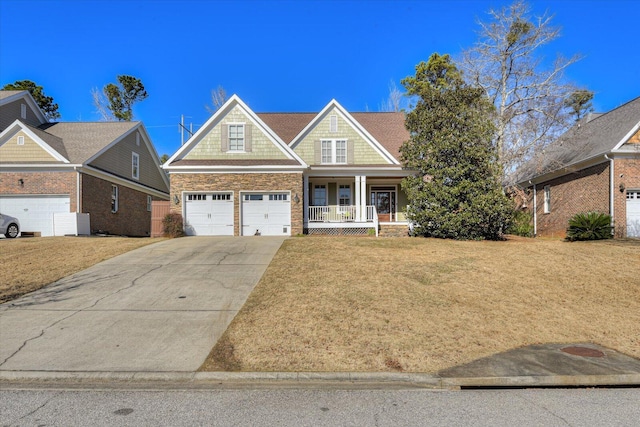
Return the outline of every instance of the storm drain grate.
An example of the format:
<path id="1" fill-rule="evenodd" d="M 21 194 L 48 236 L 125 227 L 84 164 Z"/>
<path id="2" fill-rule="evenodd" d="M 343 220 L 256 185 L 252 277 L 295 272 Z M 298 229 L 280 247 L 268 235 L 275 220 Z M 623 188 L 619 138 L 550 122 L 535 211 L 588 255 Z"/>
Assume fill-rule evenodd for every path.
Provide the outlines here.
<path id="1" fill-rule="evenodd" d="M 561 349 L 561 351 L 572 355 L 586 357 L 603 357 L 606 355 L 602 351 L 586 347 L 576 346 L 566 347 Z"/>

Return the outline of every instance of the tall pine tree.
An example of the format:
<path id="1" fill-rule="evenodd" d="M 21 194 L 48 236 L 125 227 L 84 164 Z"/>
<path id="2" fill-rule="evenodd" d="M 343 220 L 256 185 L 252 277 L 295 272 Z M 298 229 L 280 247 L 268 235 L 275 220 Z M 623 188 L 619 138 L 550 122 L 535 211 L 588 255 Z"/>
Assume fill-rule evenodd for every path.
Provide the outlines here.
<path id="1" fill-rule="evenodd" d="M 401 185 L 409 200 L 408 216 L 415 225 L 414 234 L 430 237 L 462 239 L 500 239 L 510 222 L 512 213 L 511 202 L 503 193 L 500 183 L 500 171 L 497 148 L 494 141 L 495 129 L 492 118 L 495 110 L 482 89 L 467 85 L 448 55 L 434 53 L 427 63 L 422 62 L 416 66 L 416 75 L 405 78 L 402 82 L 408 94 L 417 98 L 417 105 L 407 116 L 406 125 L 411 134 L 410 139 L 400 148 L 405 167 L 418 171 L 415 175 L 406 178 Z"/>

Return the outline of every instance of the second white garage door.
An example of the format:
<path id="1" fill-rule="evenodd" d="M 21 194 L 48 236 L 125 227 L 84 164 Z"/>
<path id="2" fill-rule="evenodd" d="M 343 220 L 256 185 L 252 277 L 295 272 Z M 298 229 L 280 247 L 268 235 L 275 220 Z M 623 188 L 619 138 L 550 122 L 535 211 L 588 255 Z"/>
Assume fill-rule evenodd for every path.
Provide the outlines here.
<path id="1" fill-rule="evenodd" d="M 198 194 L 185 194 L 185 233 L 188 235 L 205 235 L 209 236 L 214 235 L 234 235 L 234 220 L 233 197 L 232 193 L 198 193 Z"/>
<path id="2" fill-rule="evenodd" d="M 291 232 L 291 209 L 290 194 L 286 193 L 242 193 L 242 235 L 285 236 L 289 236 Z"/>
<path id="3" fill-rule="evenodd" d="M 626 209 L 627 223 L 627 237 L 640 237 L 640 189 L 635 191 L 627 191 Z"/>

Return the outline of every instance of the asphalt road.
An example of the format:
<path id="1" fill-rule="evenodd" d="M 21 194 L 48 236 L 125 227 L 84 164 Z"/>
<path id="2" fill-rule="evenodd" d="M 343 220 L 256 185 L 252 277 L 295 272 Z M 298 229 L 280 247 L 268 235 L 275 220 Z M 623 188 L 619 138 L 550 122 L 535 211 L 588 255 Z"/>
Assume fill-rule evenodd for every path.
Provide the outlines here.
<path id="1" fill-rule="evenodd" d="M 548 426 L 637 426 L 640 419 L 640 389 L 541 389 L 453 391 L 407 390 L 240 389 L 227 390 L 0 390 L 0 425 L 59 425 L 124 426 L 137 425 L 182 426 L 204 425 L 213 426 L 366 426 L 424 426 L 447 425 L 501 426 L 527 425 Z"/>

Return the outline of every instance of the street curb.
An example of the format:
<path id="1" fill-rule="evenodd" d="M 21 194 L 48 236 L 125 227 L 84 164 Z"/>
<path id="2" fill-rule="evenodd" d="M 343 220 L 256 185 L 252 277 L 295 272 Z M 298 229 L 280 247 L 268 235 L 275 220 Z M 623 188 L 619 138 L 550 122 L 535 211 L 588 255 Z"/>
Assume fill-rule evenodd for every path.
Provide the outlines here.
<path id="1" fill-rule="evenodd" d="M 162 384 L 182 387 L 249 386 L 253 384 L 280 386 L 288 386 L 321 387 L 328 384 L 335 386 L 383 386 L 442 389 L 481 388 L 579 387 L 591 387 L 640 386 L 640 374 L 588 375 L 564 376 L 558 375 L 542 376 L 446 378 L 422 373 L 333 372 L 79 372 L 45 371 L 0 371 L 0 384 L 27 384 L 31 386 L 42 384 L 49 385 L 58 383 L 67 385 L 100 384 L 112 386 L 125 385 L 131 387 L 137 384 Z"/>

